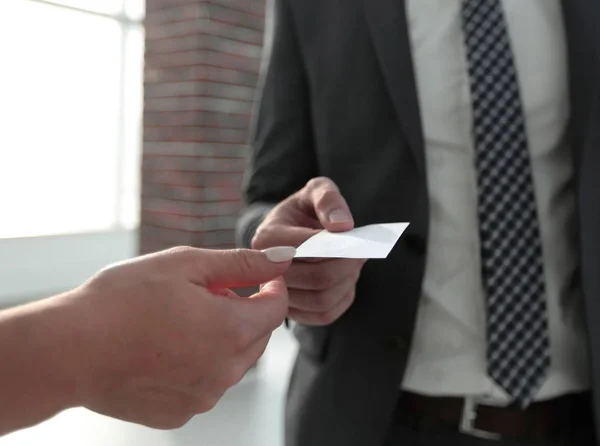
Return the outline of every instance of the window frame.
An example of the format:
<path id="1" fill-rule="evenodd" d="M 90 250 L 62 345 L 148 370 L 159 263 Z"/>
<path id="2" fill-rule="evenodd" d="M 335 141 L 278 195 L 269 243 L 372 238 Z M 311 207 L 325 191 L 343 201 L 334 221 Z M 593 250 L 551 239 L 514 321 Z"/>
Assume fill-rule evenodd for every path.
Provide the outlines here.
<path id="1" fill-rule="evenodd" d="M 111 263 L 137 255 L 139 217 L 130 225 L 124 224 L 125 217 L 122 204 L 126 191 L 124 186 L 126 149 L 128 145 L 128 125 L 138 125 L 136 155 L 141 155 L 143 110 L 136 108 L 140 112 L 136 123 L 128 123 L 126 113 L 129 106 L 125 92 L 127 87 L 127 74 L 130 64 L 141 62 L 128 60 L 128 38 L 131 32 L 140 31 L 144 38 L 144 17 L 132 18 L 127 16 L 125 4 L 126 0 L 120 0 L 121 5 L 119 14 L 110 14 L 47 0 L 16 0 L 42 4 L 114 20 L 120 24 L 120 47 L 119 62 L 120 66 L 117 157 L 116 217 L 111 227 L 105 230 L 52 235 L 33 235 L 29 237 L 9 238 L 0 238 L 0 307 L 21 303 L 42 298 L 75 287 L 99 269 Z M 139 185 L 140 178 L 138 171 L 136 178 Z"/>

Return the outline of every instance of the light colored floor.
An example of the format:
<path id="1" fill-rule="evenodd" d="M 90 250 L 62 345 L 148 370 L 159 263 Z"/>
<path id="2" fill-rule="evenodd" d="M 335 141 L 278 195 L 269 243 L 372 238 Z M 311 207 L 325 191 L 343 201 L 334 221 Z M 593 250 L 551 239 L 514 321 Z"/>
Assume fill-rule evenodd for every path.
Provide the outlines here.
<path id="1" fill-rule="evenodd" d="M 64 446 L 232 446 L 281 446 L 283 442 L 283 401 L 292 362 L 297 346 L 292 334 L 280 328 L 274 334 L 265 354 L 256 370 L 251 372 L 239 385 L 229 391 L 217 406 L 211 412 L 197 416 L 187 425 L 177 431 L 159 431 L 107 418 L 83 409 L 76 409 L 65 412 L 33 428 L 17 432 L 0 439 L 0 446 L 45 446 L 53 444 Z"/>

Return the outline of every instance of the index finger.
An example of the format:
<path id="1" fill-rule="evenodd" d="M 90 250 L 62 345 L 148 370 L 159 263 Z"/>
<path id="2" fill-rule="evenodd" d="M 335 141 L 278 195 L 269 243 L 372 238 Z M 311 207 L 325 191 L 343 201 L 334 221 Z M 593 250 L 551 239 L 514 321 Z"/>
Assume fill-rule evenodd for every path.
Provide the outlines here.
<path id="1" fill-rule="evenodd" d="M 324 177 L 318 177 L 310 180 L 304 188 L 299 192 L 298 197 L 303 207 L 308 211 L 314 212 L 322 226 L 326 229 L 332 232 L 341 232 L 351 230 L 354 226 L 352 214 L 346 201 L 342 195 L 338 187 L 331 179 Z"/>
<path id="2" fill-rule="evenodd" d="M 259 229 L 252 240 L 252 248 L 260 250 L 276 246 L 289 246 L 298 247 L 308 239 L 321 231 L 320 229 L 314 229 L 303 227 L 280 224 L 272 224 Z"/>
<path id="3" fill-rule="evenodd" d="M 191 260 L 184 264 L 189 272 L 189 278 L 192 282 L 210 289 L 219 288 L 232 288 L 257 285 L 281 276 L 288 269 L 295 254 L 295 248 L 279 246 L 261 251 L 244 249 L 218 250 L 193 249 L 186 251 L 185 260 Z"/>

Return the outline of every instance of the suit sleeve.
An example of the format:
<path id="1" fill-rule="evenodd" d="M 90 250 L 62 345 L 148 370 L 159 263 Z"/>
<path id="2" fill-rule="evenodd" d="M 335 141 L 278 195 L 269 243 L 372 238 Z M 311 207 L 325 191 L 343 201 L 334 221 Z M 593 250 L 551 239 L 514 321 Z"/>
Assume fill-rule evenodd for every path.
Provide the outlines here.
<path id="1" fill-rule="evenodd" d="M 237 225 L 236 234 L 238 246 L 249 247 L 256 228 L 272 207 L 304 186 L 308 180 L 318 175 L 312 134 L 309 90 L 306 73 L 288 0 L 272 0 L 268 11 L 264 55 L 251 139 L 251 152 L 249 165 L 244 177 L 243 192 L 244 208 Z"/>

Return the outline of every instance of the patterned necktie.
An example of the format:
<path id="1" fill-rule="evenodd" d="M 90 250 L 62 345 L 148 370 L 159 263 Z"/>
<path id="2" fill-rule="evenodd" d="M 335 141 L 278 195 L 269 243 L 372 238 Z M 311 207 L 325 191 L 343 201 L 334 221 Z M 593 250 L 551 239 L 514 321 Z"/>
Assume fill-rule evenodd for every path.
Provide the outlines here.
<path id="1" fill-rule="evenodd" d="M 462 13 L 473 113 L 473 133 L 478 181 L 478 207 L 483 285 L 487 296 L 487 373 L 522 409 L 532 401 L 544 380 L 550 367 L 550 350 L 541 241 L 523 110 L 520 98 L 519 86 L 508 33 L 500 0 L 463 0 Z"/>

